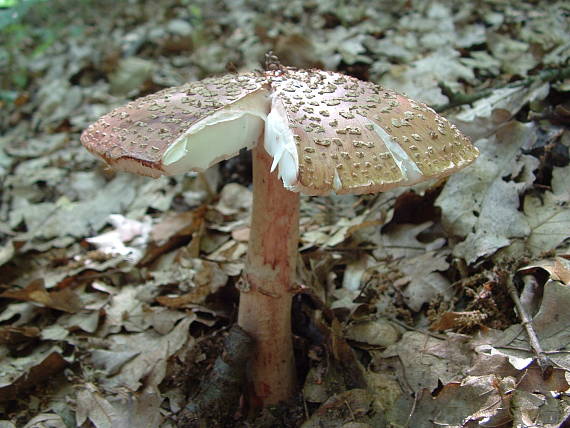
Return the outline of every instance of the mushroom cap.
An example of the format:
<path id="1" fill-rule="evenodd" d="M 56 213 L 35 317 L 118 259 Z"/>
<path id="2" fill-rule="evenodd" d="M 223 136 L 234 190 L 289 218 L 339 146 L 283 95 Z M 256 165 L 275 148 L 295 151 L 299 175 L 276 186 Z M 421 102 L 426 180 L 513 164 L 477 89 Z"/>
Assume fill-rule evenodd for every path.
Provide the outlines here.
<path id="1" fill-rule="evenodd" d="M 85 129 L 81 136 L 81 142 L 90 152 L 101 158 L 112 168 L 156 178 L 162 175 L 174 175 L 187 171 L 171 170 L 164 161 L 164 157 L 171 151 L 175 142 L 180 141 L 190 129 L 206 119 L 215 116 L 217 112 L 227 113 L 228 108 L 235 104 L 241 105 L 240 101 L 245 99 L 247 105 L 247 96 L 254 96 L 254 100 L 265 96 L 267 91 L 263 88 L 267 83 L 265 77 L 256 73 L 241 74 L 210 78 L 176 87 L 169 88 L 135 100 L 113 110 Z M 228 152 L 223 141 L 210 141 L 224 153 Z M 223 157 L 205 166 L 196 166 L 194 170 L 201 170 L 223 159 Z M 212 145 L 204 145 L 203 149 L 211 151 Z M 233 157 L 236 153 L 229 152 L 225 158 Z M 257 139 L 258 133 L 251 143 L 252 147 Z M 262 121 L 266 113 L 260 112 Z"/>
<path id="2" fill-rule="evenodd" d="M 164 90 L 132 102 L 109 113 L 85 130 L 81 138 L 83 145 L 115 168 L 150 176 L 171 175 L 191 170 L 200 170 L 237 154 L 240 149 L 253 147 L 264 129 L 264 147 L 274 160 L 272 169 L 277 168 L 286 188 L 311 195 L 338 193 L 372 193 L 448 175 L 468 165 L 476 159 L 478 151 L 458 129 L 427 106 L 378 85 L 338 73 L 318 70 L 298 70 L 285 68 L 267 71 L 263 74 L 249 73 L 211 78 Z"/>
<path id="3" fill-rule="evenodd" d="M 375 84 L 333 72 L 314 70 L 288 70 L 283 73 L 276 72 L 271 80 L 275 93 L 274 110 L 283 109 L 297 147 L 299 163 L 297 182 L 290 186 L 306 194 L 328 194 L 331 190 L 337 193 L 371 193 L 448 175 L 470 164 L 478 156 L 478 151 L 458 129 L 426 105 L 412 100 L 403 95 Z"/>

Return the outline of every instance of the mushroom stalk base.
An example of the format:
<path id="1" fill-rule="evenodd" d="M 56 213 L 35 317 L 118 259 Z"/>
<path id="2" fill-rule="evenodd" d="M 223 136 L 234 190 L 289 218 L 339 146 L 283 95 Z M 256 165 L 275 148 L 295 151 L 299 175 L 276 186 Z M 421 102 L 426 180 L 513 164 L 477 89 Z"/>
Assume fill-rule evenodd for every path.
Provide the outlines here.
<path id="1" fill-rule="evenodd" d="M 298 251 L 299 223 L 299 194 L 285 189 L 278 177 L 277 171 L 270 173 L 272 159 L 266 152 L 261 139 L 253 150 L 253 205 L 244 284 L 241 288 L 238 318 L 238 324 L 255 339 L 255 349 L 249 372 L 255 401 L 251 404 L 263 406 L 286 400 L 294 393 L 296 381 L 291 328 L 291 308 L 295 285 L 296 260 Z"/>

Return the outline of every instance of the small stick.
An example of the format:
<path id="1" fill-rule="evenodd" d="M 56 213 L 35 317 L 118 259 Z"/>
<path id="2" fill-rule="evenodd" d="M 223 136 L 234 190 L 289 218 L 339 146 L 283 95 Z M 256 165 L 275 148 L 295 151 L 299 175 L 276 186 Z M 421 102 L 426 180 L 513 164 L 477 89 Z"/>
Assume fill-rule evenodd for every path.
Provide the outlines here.
<path id="1" fill-rule="evenodd" d="M 525 86 L 529 86 L 537 81 L 548 82 L 563 80 L 570 77 L 570 67 L 564 67 L 564 68 L 544 70 L 535 75 L 530 76 L 524 79 L 490 88 L 486 88 L 474 93 L 468 94 L 454 92 L 449 86 L 442 82 L 439 83 L 442 93 L 448 97 L 450 101 L 445 104 L 432 106 L 436 112 L 441 112 L 451 108 L 467 104 L 471 104 L 476 101 L 491 95 L 495 90 L 505 88 L 512 88 Z"/>
<path id="2" fill-rule="evenodd" d="M 345 398 L 344 403 L 348 409 L 351 416 L 352 421 L 356 421 L 356 417 L 351 407 L 349 402 L 348 402 Z"/>
<path id="3" fill-rule="evenodd" d="M 522 305 L 526 310 L 528 314 L 532 317 L 538 312 L 540 299 L 536 297 L 540 291 L 541 287 L 535 277 L 535 276 L 527 274 L 522 277 L 522 281 L 524 286 L 520 294 L 520 300 Z"/>
<path id="4" fill-rule="evenodd" d="M 536 332 L 532 324 L 532 320 L 528 313 L 522 304 L 519 298 L 518 293 L 510 277 L 509 277 L 506 282 L 508 292 L 515 305 L 517 312 L 522 324 L 526 330 L 529 340 L 530 345 L 536 356 L 539 365 L 543 373 L 544 377 L 552 367 L 552 364 L 550 360 L 542 349 Z"/>

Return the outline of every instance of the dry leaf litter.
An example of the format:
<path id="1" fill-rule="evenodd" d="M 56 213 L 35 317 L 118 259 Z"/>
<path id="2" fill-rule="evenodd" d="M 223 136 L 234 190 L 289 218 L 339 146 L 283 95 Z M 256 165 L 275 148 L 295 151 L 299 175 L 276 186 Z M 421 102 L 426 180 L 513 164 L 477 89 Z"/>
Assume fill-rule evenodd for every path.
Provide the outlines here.
<path id="1" fill-rule="evenodd" d="M 337 70 L 398 90 L 440 109 L 474 141 L 482 154 L 474 165 L 442 182 L 433 182 L 371 196 L 335 196 L 304 198 L 302 208 L 299 283 L 305 286 L 295 302 L 294 329 L 302 388 L 292 404 L 266 410 L 255 418 L 237 403 L 227 414 L 208 420 L 209 426 L 395 427 L 562 426 L 570 419 L 570 208 L 569 5 L 563 1 L 332 1 L 179 1 L 119 3 L 22 0 L 1 11 L 0 160 L 0 427 L 162 427 L 193 426 L 180 418 L 212 368 L 235 316 L 238 283 L 246 250 L 251 199 L 248 157 L 232 160 L 203 174 L 153 180 L 111 172 L 79 145 L 79 132 L 101 115 L 135 97 L 214 74 L 259 68 L 264 54 L 272 49 L 286 65 Z M 550 365 L 539 366 L 508 290 L 514 284 Z M 566 73 L 549 80 L 551 72 Z"/>

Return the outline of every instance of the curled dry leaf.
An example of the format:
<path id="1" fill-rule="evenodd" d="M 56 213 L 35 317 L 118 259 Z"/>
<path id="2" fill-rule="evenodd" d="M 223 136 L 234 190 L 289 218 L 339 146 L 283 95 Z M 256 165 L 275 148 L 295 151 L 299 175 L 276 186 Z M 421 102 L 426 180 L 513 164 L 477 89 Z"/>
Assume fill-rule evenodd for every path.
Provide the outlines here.
<path id="1" fill-rule="evenodd" d="M 509 411 L 509 395 L 503 392 L 514 389 L 514 380 L 510 378 L 502 381 L 497 379 L 494 375 L 475 377 L 467 377 L 461 382 L 455 382 L 444 384 L 435 397 L 427 391 L 423 391 L 416 399 L 405 397 L 396 403 L 398 410 L 391 412 L 389 421 L 393 426 L 428 427 L 424 422 L 430 420 L 436 426 L 453 426 L 457 427 L 476 426 L 477 422 L 488 421 L 490 426 L 501 426 L 510 421 L 511 417 Z M 470 421 L 474 425 L 468 425 Z"/>
<path id="2" fill-rule="evenodd" d="M 367 414 L 371 409 L 373 399 L 369 392 L 364 389 L 352 389 L 332 396 L 312 415 L 310 419 L 303 424 L 301 428 L 337 427 L 339 428 L 352 421 L 370 422 Z"/>
<path id="3" fill-rule="evenodd" d="M 78 426 L 81 426 L 89 419 L 92 424 L 97 428 L 111 428 L 117 421 L 117 416 L 112 406 L 96 389 L 94 385 L 87 384 L 88 387 L 77 393 L 77 401 L 76 422 Z"/>
<path id="4" fill-rule="evenodd" d="M 566 256 L 561 256 L 550 259 L 542 260 L 528 265 L 518 270 L 519 273 L 524 274 L 534 273 L 537 269 L 544 270 L 550 275 L 550 279 L 561 282 L 566 285 L 570 285 L 570 255 Z"/>
<path id="5" fill-rule="evenodd" d="M 408 283 L 402 293 L 406 303 L 412 310 L 419 312 L 423 304 L 429 303 L 432 299 L 441 298 L 446 301 L 451 301 L 454 291 L 449 281 L 441 272 L 449 269 L 449 264 L 446 260 L 447 254 L 444 252 L 430 251 L 411 258 L 401 260 L 399 264 L 399 269 L 405 276 L 401 279 Z"/>
<path id="6" fill-rule="evenodd" d="M 488 314 L 478 311 L 452 312 L 444 312 L 434 323 L 432 323 L 429 328 L 433 331 L 454 330 L 463 330 L 478 326 L 488 317 Z"/>
<path id="7" fill-rule="evenodd" d="M 151 235 L 153 242 L 157 245 L 163 245 L 173 238 L 192 234 L 198 228 L 196 223 L 200 223 L 203 219 L 203 211 L 202 216 L 198 216 L 196 212 L 204 210 L 200 210 L 177 213 L 165 216 L 161 221 L 152 228 Z"/>
<path id="8" fill-rule="evenodd" d="M 145 427 L 152 428 L 159 427 L 162 417 L 159 409 L 160 399 L 158 393 L 151 388 L 147 388 L 143 391 L 135 393 L 129 395 L 128 399 L 120 395 L 114 396 L 102 394 L 94 384 L 87 383 L 77 395 L 77 401 L 76 422 L 77 426 L 83 426 L 88 420 L 95 428 L 138 427 Z"/>
<path id="9" fill-rule="evenodd" d="M 539 197 L 535 195 L 526 195 L 524 202 L 524 211 L 531 229 L 531 233 L 526 243 L 532 254 L 536 256 L 540 255 L 547 251 L 554 249 L 564 241 L 570 237 L 570 210 L 556 200 L 556 196 L 552 192 L 547 192 Z"/>
<path id="10" fill-rule="evenodd" d="M 166 375 L 167 360 L 187 343 L 191 346 L 194 340 L 189 333 L 189 326 L 197 318 L 191 314 L 178 322 L 174 328 L 166 334 L 161 334 L 151 329 L 139 333 L 111 334 L 105 340 L 106 352 L 94 352 L 94 358 L 91 362 L 104 370 L 103 374 L 98 372 L 98 385 L 107 389 L 122 388 L 127 388 L 132 391 L 142 392 L 146 387 L 157 388 Z"/>
<path id="11" fill-rule="evenodd" d="M 379 319 L 379 320 L 356 323 L 349 326 L 345 332 L 345 338 L 371 346 L 380 347 L 386 347 L 395 343 L 399 340 L 401 334 L 397 327 L 387 320 Z"/>
<path id="12" fill-rule="evenodd" d="M 168 215 L 161 221 L 154 226 L 151 231 L 151 236 L 152 240 L 150 244 L 147 248 L 145 254 L 139 263 L 145 265 L 151 263 L 163 254 L 175 248 L 188 240 L 191 235 L 193 240 L 202 234 L 199 232 L 203 229 L 205 220 L 206 206 L 201 206 L 196 210 Z"/>
<path id="13" fill-rule="evenodd" d="M 192 288 L 190 292 L 177 296 L 157 296 L 156 301 L 162 305 L 171 308 L 182 308 L 191 305 L 199 304 L 203 303 L 207 296 L 216 291 L 227 283 L 228 277 L 224 271 L 215 263 L 196 259 L 194 262 L 195 273 L 192 279 Z"/>
<path id="14" fill-rule="evenodd" d="M 499 249 L 508 246 L 514 239 L 527 237 L 531 231 L 527 219 L 520 209 L 521 194 L 533 185 L 534 178 L 532 174 L 523 175 L 524 180 L 520 182 L 521 168 L 531 171 L 539 164 L 537 159 L 520 153 L 524 143 L 536 135 L 536 125 L 528 124 L 512 121 L 505 125 L 490 139 L 482 139 L 477 142 L 482 154 L 470 170 L 464 171 L 450 178 L 436 201 L 436 205 L 442 209 L 442 223 L 449 233 L 467 238 L 454 247 L 453 255 L 464 258 L 469 264 L 475 262 L 478 258 L 490 255 Z"/>
<path id="15" fill-rule="evenodd" d="M 56 348 L 44 348 L 36 349 L 32 355 L 14 360 L 10 366 L 3 369 L 0 384 L 0 402 L 12 400 L 16 397 L 20 396 L 26 391 L 51 378 L 62 371 L 67 364 L 66 360 L 62 357 L 61 350 Z"/>
<path id="16" fill-rule="evenodd" d="M 1 297 L 30 302 L 37 303 L 50 308 L 70 313 L 75 313 L 81 309 L 81 303 L 79 298 L 72 289 L 66 288 L 60 290 L 50 291 L 45 290 L 43 279 L 36 279 L 22 289 L 14 289 L 8 290 L 0 294 Z"/>
<path id="17" fill-rule="evenodd" d="M 401 363 L 401 372 L 403 377 L 401 382 L 402 386 L 417 392 L 425 388 L 432 391 L 441 383 L 446 384 L 460 379 L 465 366 L 469 366 L 470 358 L 467 348 L 461 345 L 465 339 L 460 336 L 450 338 L 443 340 L 417 332 L 405 332 L 400 341 L 390 346 L 381 354 L 382 358 L 398 357 Z"/>
<path id="18" fill-rule="evenodd" d="M 61 416 L 57 414 L 53 413 L 43 413 L 31 419 L 23 428 L 41 428 L 45 427 L 52 428 L 66 428 L 68 427 Z M 2 425 L 0 425 L 1 428 L 9 428 Z"/>
<path id="19" fill-rule="evenodd" d="M 40 329 L 33 327 L 24 327 L 2 326 L 0 329 L 0 345 L 11 345 L 20 343 L 28 341 L 38 337 L 40 334 Z"/>
<path id="20" fill-rule="evenodd" d="M 520 380 L 518 384 L 518 389 L 529 392 L 541 393 L 542 394 L 547 395 L 551 393 L 562 393 L 566 391 L 570 388 L 569 381 L 566 377 L 567 373 L 566 370 L 558 368 L 553 368 L 549 375 L 545 376 L 542 371 L 538 366 L 534 365 L 523 372 Z"/>

